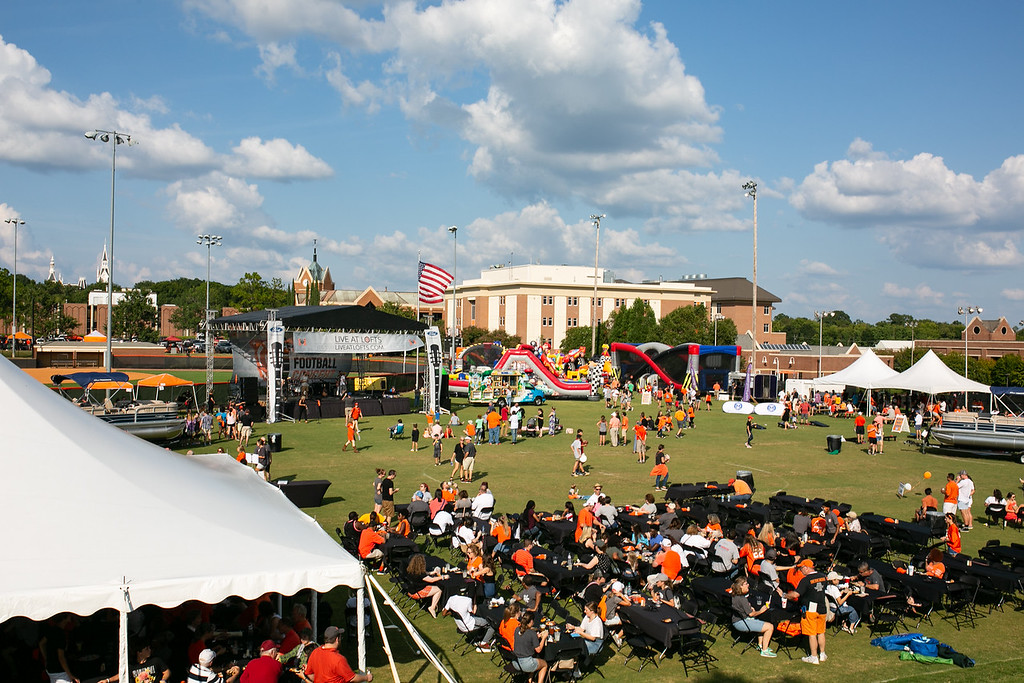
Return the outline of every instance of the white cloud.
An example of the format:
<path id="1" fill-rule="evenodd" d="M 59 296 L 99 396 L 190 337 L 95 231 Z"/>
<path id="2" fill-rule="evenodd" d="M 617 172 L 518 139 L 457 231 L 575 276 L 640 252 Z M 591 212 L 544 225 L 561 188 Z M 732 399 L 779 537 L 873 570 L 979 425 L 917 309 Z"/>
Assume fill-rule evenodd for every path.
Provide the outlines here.
<path id="1" fill-rule="evenodd" d="M 260 210 L 263 200 L 257 186 L 219 172 L 215 172 L 202 177 L 174 182 L 165 190 L 172 198 L 168 208 L 171 216 L 181 227 L 198 232 L 209 231 L 221 234 L 226 231 L 246 227 L 252 227 L 254 221 L 260 221 L 264 218 Z"/>
<path id="2" fill-rule="evenodd" d="M 281 138 L 263 141 L 258 137 L 250 137 L 242 140 L 233 150 L 233 155 L 224 162 L 224 169 L 228 174 L 252 177 L 284 180 L 300 178 L 308 179 L 329 177 L 333 175 L 333 171 L 327 163 L 311 154 L 301 145 L 295 145 Z"/>
<path id="3" fill-rule="evenodd" d="M 274 81 L 277 69 L 287 66 L 297 73 L 302 73 L 296 59 L 296 47 L 292 44 L 282 44 L 275 42 L 259 45 L 261 64 L 256 68 L 256 73 L 263 76 L 267 81 Z"/>
<path id="4" fill-rule="evenodd" d="M 1006 289 L 1003 289 L 1001 293 L 1004 298 L 1014 301 L 1024 301 L 1024 289 L 1018 288 L 1010 288 Z"/>
<path id="5" fill-rule="evenodd" d="M 800 267 L 799 272 L 804 275 L 825 276 L 836 276 L 840 274 L 835 268 L 825 263 L 806 259 L 800 260 Z"/>
<path id="6" fill-rule="evenodd" d="M 915 286 L 910 287 L 891 282 L 884 282 L 882 289 L 882 294 L 887 297 L 891 298 L 902 299 L 918 302 L 920 306 L 931 306 L 937 304 L 941 304 L 945 298 L 945 294 L 935 290 L 927 284 L 921 283 Z"/>
<path id="7" fill-rule="evenodd" d="M 698 211 L 700 190 L 736 173 L 705 175 L 691 171 L 718 163 L 713 145 L 720 140 L 719 111 L 706 102 L 702 83 L 686 70 L 678 51 L 659 22 L 638 28 L 640 0 L 582 1 L 467 0 L 423 6 L 408 1 L 385 5 L 379 18 L 363 19 L 356 11 L 325 0 L 189 0 L 186 7 L 243 31 L 264 45 L 310 37 L 332 40 L 341 50 L 329 52 L 325 78 L 345 104 L 374 112 L 386 104 L 396 104 L 418 132 L 434 126 L 457 133 L 468 145 L 468 172 L 476 179 L 511 197 L 574 197 L 592 205 L 598 202 L 603 209 L 656 217 L 645 229 L 742 230 L 742 225 L 724 211 Z M 617 188 L 632 188 L 653 177 L 671 186 L 647 192 L 644 202 Z M 384 63 L 377 74 L 355 76 L 360 55 L 382 56 Z M 477 84 L 482 76 L 485 90 L 483 96 Z M 342 53 L 353 58 L 343 66 Z"/>

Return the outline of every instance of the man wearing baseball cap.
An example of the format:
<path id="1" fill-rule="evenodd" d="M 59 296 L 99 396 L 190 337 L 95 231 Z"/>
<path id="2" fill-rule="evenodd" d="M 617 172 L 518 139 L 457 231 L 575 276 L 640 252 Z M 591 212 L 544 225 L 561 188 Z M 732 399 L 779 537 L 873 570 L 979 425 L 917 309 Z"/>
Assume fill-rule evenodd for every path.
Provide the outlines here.
<path id="1" fill-rule="evenodd" d="M 198 657 L 198 663 L 192 665 L 188 672 L 186 679 L 186 683 L 235 683 L 239 678 L 241 671 L 239 667 L 233 666 L 226 670 L 227 678 L 221 673 L 214 672 L 211 668 L 216 657 L 216 653 L 208 648 L 201 651 Z"/>
<path id="2" fill-rule="evenodd" d="M 809 655 L 801 659 L 805 662 L 816 665 L 827 660 L 825 649 L 825 637 L 827 608 L 825 589 L 827 585 L 827 578 L 816 571 L 812 561 L 808 559 L 800 562 L 798 566 L 803 578 L 788 595 L 790 599 L 799 600 L 803 614 L 801 621 L 802 634 L 808 636 L 809 644 Z"/>
<path id="3" fill-rule="evenodd" d="M 373 681 L 372 673 L 361 674 L 353 672 L 346 659 L 338 650 L 341 631 L 338 627 L 330 626 L 324 632 L 324 644 L 311 653 L 304 672 L 305 680 L 314 683 L 360 683 Z"/>
<path id="4" fill-rule="evenodd" d="M 277 683 L 283 665 L 277 660 L 278 646 L 273 640 L 267 639 L 260 645 L 260 656 L 248 663 L 240 678 L 240 683 Z"/>

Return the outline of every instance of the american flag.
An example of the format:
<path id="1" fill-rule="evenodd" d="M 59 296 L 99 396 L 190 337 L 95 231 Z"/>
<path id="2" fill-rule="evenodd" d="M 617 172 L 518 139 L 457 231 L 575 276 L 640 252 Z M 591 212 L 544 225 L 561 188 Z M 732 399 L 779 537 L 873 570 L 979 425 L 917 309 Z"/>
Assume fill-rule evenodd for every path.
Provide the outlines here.
<path id="1" fill-rule="evenodd" d="M 453 276 L 442 268 L 421 261 L 418 265 L 418 295 L 421 303 L 430 305 L 443 303 L 445 289 L 454 281 Z"/>

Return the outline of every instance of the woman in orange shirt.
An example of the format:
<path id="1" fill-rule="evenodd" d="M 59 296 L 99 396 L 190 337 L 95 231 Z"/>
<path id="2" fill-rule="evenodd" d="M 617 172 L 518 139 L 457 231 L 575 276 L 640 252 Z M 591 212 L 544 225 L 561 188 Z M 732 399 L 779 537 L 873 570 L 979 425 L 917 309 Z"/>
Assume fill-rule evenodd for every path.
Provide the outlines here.
<path id="1" fill-rule="evenodd" d="M 521 608 L 518 603 L 511 603 L 506 608 L 499 626 L 499 634 L 503 641 L 498 645 L 506 650 L 511 650 L 514 643 L 514 635 L 519 625 L 520 621 Z"/>
<path id="2" fill-rule="evenodd" d="M 940 579 L 944 578 L 945 572 L 945 567 L 942 561 L 943 557 L 942 551 L 938 548 L 933 548 L 929 553 L 926 562 L 926 574 L 928 576 Z"/>
<path id="3" fill-rule="evenodd" d="M 959 529 L 957 525 L 955 513 L 948 513 L 945 515 L 947 523 L 947 531 L 945 539 L 949 552 L 954 555 L 961 553 L 961 537 Z"/>
<path id="4" fill-rule="evenodd" d="M 504 553 L 507 549 L 507 542 L 511 539 L 512 533 L 512 529 L 510 524 L 506 515 L 502 515 L 498 521 L 493 523 L 490 536 L 495 537 L 497 542 L 493 550 L 492 554 Z"/>

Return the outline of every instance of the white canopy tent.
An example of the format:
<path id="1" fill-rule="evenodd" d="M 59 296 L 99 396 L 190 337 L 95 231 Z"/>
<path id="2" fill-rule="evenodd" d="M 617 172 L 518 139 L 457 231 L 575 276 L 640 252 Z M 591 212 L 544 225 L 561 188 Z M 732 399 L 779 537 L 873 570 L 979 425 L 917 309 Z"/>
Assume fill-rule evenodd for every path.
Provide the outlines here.
<path id="1" fill-rule="evenodd" d="M 883 387 L 885 382 L 895 377 L 898 373 L 881 360 L 871 349 L 865 349 L 859 358 L 847 367 L 840 371 L 811 381 L 816 388 L 823 388 L 843 386 L 847 385 L 870 389 Z"/>
<path id="2" fill-rule="evenodd" d="M 40 621 L 64 610 L 85 616 L 107 607 L 121 612 L 120 676 L 127 681 L 127 613 L 144 604 L 173 607 L 193 598 L 211 604 L 233 595 L 251 599 L 270 591 L 290 595 L 309 588 L 324 592 L 342 584 L 363 591 L 364 569 L 312 519 L 288 501 L 281 492 L 226 455 L 183 456 L 149 444 L 89 415 L 5 360 L 0 360 L 0 411 L 7 426 L 2 457 L 4 476 L 0 482 L 0 499 L 10 514 L 0 534 L 0 622 L 19 615 Z M 364 639 L 359 633 L 359 666 L 365 666 Z"/>
<path id="3" fill-rule="evenodd" d="M 919 361 L 905 371 L 895 376 L 878 387 L 910 390 L 932 395 L 944 393 L 961 393 L 968 392 L 991 393 L 991 387 L 965 377 L 951 369 L 930 349 Z"/>

